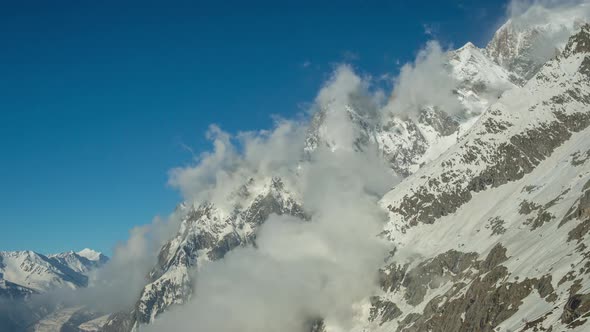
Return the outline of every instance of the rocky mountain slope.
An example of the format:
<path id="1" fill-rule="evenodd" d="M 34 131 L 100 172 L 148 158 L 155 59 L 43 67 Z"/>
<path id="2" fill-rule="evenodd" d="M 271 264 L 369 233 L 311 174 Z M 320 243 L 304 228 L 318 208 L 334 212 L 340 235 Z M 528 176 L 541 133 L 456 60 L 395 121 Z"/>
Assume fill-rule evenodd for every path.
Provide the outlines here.
<path id="1" fill-rule="evenodd" d="M 507 92 L 488 110 L 462 139 L 439 158 L 404 181 L 382 199 L 382 205 L 391 212 L 384 235 L 396 243 L 397 250 L 388 266 L 382 270 L 382 294 L 372 299 L 366 314 L 371 323 L 366 326 L 375 331 L 511 331 L 588 330 L 587 315 L 590 308 L 588 269 L 588 199 L 590 192 L 590 80 L 588 69 L 590 58 L 590 26 L 585 25 L 580 32 L 571 38 L 561 55 L 549 61 L 522 87 Z"/>
<path id="2" fill-rule="evenodd" d="M 438 105 L 425 105 L 413 120 L 386 113 L 379 116 L 354 101 L 345 106 L 349 121 L 356 126 L 358 135 L 350 140 L 360 151 L 374 142 L 393 170 L 406 178 L 382 198 L 381 204 L 388 213 L 389 220 L 381 236 L 392 242 L 395 248 L 380 272 L 381 293 L 368 296 L 358 313 L 355 331 L 513 331 L 585 330 L 590 309 L 588 246 L 590 177 L 590 30 L 588 25 L 576 25 L 580 30 L 550 59 L 531 58 L 530 38 L 545 38 L 547 32 L 537 27 L 517 31 L 509 22 L 501 28 L 484 51 L 470 44 L 447 54 L 447 70 L 458 83 L 454 93 L 462 108 L 460 115 L 450 115 Z M 306 220 L 308 216 L 299 193 L 277 176 L 245 179 L 233 192 L 229 204 L 221 207 L 211 203 L 187 204 L 180 207 L 186 214 L 179 231 L 160 251 L 158 260 L 134 308 L 111 315 L 102 328 L 106 331 L 128 331 L 153 322 L 160 314 L 191 299 L 195 271 L 202 262 L 221 259 L 233 248 L 254 244 L 257 229 L 271 214 L 290 215 Z M 312 118 L 305 149 L 310 154 L 321 145 L 330 146 L 330 123 L 324 120 L 335 110 L 325 108 L 318 111 Z M 332 331 L 330 321 L 321 319 L 310 329 Z"/>

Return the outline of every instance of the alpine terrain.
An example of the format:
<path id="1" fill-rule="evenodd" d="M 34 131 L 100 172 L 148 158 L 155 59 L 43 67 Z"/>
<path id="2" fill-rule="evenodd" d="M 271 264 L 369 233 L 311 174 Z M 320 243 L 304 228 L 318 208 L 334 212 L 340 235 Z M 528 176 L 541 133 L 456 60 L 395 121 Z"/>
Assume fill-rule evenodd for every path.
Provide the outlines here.
<path id="1" fill-rule="evenodd" d="M 230 136 L 215 126 L 210 131 L 215 151 L 203 156 L 198 165 L 173 170 L 170 183 L 180 189 L 186 199 L 175 211 L 175 229 L 162 240 L 130 306 L 120 310 L 70 317 L 81 308 L 67 304 L 42 316 L 38 322 L 66 315 L 61 331 L 271 331 L 281 328 L 285 331 L 590 331 L 590 70 L 590 24 L 576 11 L 558 15 L 548 11 L 542 20 L 512 18 L 500 27 L 484 49 L 470 43 L 449 52 L 430 42 L 417 56 L 416 62 L 403 68 L 391 98 L 380 99 L 349 66 L 341 66 L 318 94 L 309 120 L 279 123 L 274 130 L 240 136 L 244 149 L 233 148 Z M 107 260 L 87 250 L 47 256 L 30 252 L 0 253 L 0 297 L 22 298 L 56 287 L 85 288 L 88 272 Z M 433 87 L 409 84 L 424 68 Z"/>

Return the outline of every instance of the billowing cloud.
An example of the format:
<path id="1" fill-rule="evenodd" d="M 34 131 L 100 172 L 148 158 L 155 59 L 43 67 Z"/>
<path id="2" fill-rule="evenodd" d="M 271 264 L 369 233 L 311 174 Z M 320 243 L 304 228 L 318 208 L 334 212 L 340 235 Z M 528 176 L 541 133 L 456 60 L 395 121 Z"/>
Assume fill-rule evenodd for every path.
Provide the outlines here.
<path id="1" fill-rule="evenodd" d="M 364 89 L 362 80 L 347 66 L 340 66 L 318 94 L 314 108 L 328 112 L 323 121 L 325 126 L 341 132 L 333 138 L 338 148 L 332 150 L 321 144 L 305 159 L 300 158 L 305 137 L 298 133 L 308 133 L 307 124 L 290 122 L 279 123 L 272 132 L 257 132 L 238 135 L 243 148 L 237 149 L 226 136 L 222 136 L 220 143 L 215 145 L 215 151 L 201 159 L 196 166 L 177 170 L 172 174 L 175 183 L 181 184 L 190 198 L 196 197 L 190 187 L 207 188 L 207 197 L 215 197 L 217 189 L 226 194 L 225 185 L 215 168 L 221 166 L 225 178 L 244 180 L 244 176 L 252 176 L 257 168 L 264 170 L 266 176 L 279 174 L 291 190 L 299 193 L 304 207 L 311 215 L 309 222 L 286 216 L 273 216 L 258 230 L 255 247 L 242 247 L 229 252 L 222 260 L 206 263 L 196 273 L 196 284 L 191 302 L 161 315 L 153 325 L 144 327 L 148 331 L 172 330 L 179 331 L 201 330 L 214 332 L 247 331 L 304 331 L 313 320 L 323 318 L 332 326 L 347 328 L 353 316 L 359 314 L 353 307 L 377 290 L 377 271 L 390 248 L 378 237 L 386 217 L 376 202 L 393 184 L 395 179 L 391 171 L 373 150 L 359 151 L 345 145 L 352 143 L 347 135 L 354 127 L 348 108 Z M 190 172 L 187 180 L 182 172 Z"/>
<path id="2" fill-rule="evenodd" d="M 556 55 L 556 50 L 562 49 L 568 39 L 575 31 L 579 29 L 584 22 L 590 22 L 590 0 L 584 0 L 512 0 L 507 7 L 507 17 L 512 27 L 516 31 L 522 31 L 533 27 L 536 31 L 540 33 L 538 37 L 531 39 L 532 44 L 527 46 L 527 50 L 528 56 L 533 57 L 535 62 L 541 64 Z"/>
<path id="3" fill-rule="evenodd" d="M 451 74 L 448 64 L 448 57 L 446 51 L 442 49 L 439 43 L 435 41 L 430 41 L 426 45 L 418 54 L 414 62 L 406 64 L 402 67 L 398 76 L 395 81 L 393 92 L 389 102 L 383 110 L 402 117 L 416 117 L 422 109 L 426 107 L 435 105 L 449 114 L 454 114 L 459 113 L 462 109 L 460 102 L 453 93 L 458 84 Z"/>
<path id="4" fill-rule="evenodd" d="M 196 161 L 196 165 L 181 167 L 171 170 L 169 184 L 181 191 L 186 201 L 193 205 L 207 201 L 222 207 L 227 207 L 232 204 L 231 197 L 233 192 L 251 178 L 256 179 L 266 176 L 271 173 L 279 176 L 291 173 L 298 162 L 302 157 L 304 142 L 305 128 L 299 121 L 283 120 L 277 120 L 274 130 L 264 130 L 253 132 L 241 132 L 234 136 L 222 131 L 219 127 L 212 125 L 206 136 L 213 142 L 213 151 L 201 154 Z"/>

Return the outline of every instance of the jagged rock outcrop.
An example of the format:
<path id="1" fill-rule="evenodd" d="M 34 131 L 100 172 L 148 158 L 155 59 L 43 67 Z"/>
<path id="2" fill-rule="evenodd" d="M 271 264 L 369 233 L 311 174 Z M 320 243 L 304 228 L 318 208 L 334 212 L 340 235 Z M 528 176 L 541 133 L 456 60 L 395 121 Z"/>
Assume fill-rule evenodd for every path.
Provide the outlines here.
<path id="1" fill-rule="evenodd" d="M 582 325 L 583 321 L 575 322 L 581 318 L 586 318 L 590 317 L 589 312 L 590 314 L 590 294 L 575 294 L 569 298 L 563 309 L 563 312 L 561 316 L 561 321 L 571 327 L 575 327 L 577 325 Z"/>

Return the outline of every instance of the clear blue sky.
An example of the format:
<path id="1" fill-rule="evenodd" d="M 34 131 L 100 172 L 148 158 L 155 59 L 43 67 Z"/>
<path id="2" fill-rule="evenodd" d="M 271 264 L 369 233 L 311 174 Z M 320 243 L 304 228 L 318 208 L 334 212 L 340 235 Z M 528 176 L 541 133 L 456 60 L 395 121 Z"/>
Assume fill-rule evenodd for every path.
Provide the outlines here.
<path id="1" fill-rule="evenodd" d="M 191 1 L 0 1 L 0 250 L 29 249 L 47 253 L 90 247 L 107 252 L 119 241 L 125 240 L 131 227 L 150 222 L 155 215 L 167 215 L 181 199 L 177 192 L 166 186 L 168 169 L 189 163 L 193 157 L 182 145 L 191 146 L 197 152 L 210 148 L 203 135 L 209 124 L 214 123 L 231 132 L 271 127 L 271 114 L 289 116 L 299 112 L 302 103 L 310 102 L 335 63 L 349 62 L 360 72 L 378 76 L 385 73 L 396 75 L 400 63 L 411 60 L 422 45 L 433 37 L 425 33 L 425 25 L 445 45 L 460 46 L 469 40 L 483 46 L 504 14 L 505 1 L 338 1 L 321 3 L 294 1 L 249 2 Z"/>

